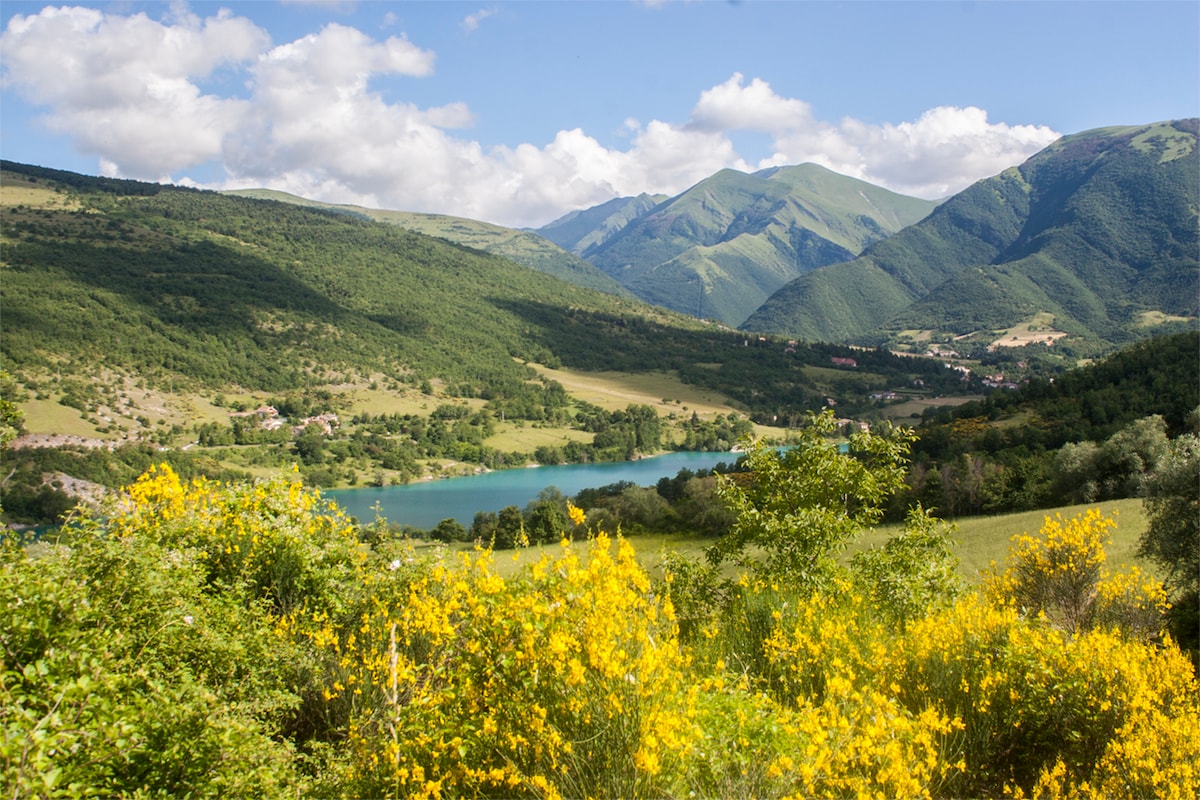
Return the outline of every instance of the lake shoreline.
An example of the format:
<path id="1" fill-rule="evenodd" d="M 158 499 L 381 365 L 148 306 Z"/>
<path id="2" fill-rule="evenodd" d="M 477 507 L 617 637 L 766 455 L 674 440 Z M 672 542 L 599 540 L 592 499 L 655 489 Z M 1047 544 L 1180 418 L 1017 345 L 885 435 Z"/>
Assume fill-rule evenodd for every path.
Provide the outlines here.
<path id="1" fill-rule="evenodd" d="M 741 454 L 735 451 L 665 451 L 630 461 L 602 462 L 575 464 L 502 469 L 461 476 L 454 476 L 381 487 L 357 487 L 322 491 L 322 496 L 333 501 L 348 514 L 368 523 L 378 514 L 390 522 L 429 530 L 445 519 L 453 519 L 469 527 L 477 512 L 495 512 L 507 506 L 524 507 L 546 488 L 554 487 L 569 498 L 583 490 L 628 481 L 640 486 L 655 485 L 662 477 L 675 477 L 683 468 L 695 471 L 712 469 L 719 464 L 733 464 Z"/>

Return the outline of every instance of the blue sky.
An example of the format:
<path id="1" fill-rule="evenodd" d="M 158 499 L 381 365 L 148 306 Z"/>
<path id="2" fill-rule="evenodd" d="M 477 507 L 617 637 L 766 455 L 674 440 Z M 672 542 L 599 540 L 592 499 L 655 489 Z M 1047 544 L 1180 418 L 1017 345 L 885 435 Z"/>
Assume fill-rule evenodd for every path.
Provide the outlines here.
<path id="1" fill-rule="evenodd" d="M 541 225 L 572 209 L 643 191 L 677 193 L 723 167 L 746 170 L 809 161 L 908 194 L 939 198 L 1020 162 L 1061 135 L 1098 127 L 1200 115 L 1200 2 L 685 2 L 377 2 L 87 3 L 61 6 L 6 0 L 0 8 L 0 155 L 7 159 L 84 172 L 223 188 L 268 186 L 327 201 L 461 215 L 508 225 Z"/>

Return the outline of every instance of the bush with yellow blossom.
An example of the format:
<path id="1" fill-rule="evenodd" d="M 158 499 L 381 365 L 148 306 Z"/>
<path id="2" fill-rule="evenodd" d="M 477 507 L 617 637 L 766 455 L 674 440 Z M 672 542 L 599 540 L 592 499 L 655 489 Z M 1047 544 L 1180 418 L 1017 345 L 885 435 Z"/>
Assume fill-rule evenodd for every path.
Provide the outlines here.
<path id="1" fill-rule="evenodd" d="M 583 549 L 563 541 L 557 554 L 547 553 L 526 572 L 510 579 L 497 575 L 489 551 L 465 554 L 455 563 L 434 566 L 394 602 L 380 602 L 362 618 L 354 644 L 343 652 L 346 686 L 366 686 L 350 717 L 351 775 L 347 782 L 363 795 L 421 797 L 468 794 L 490 796 L 658 796 L 670 787 L 695 736 L 695 693 L 687 678 L 688 659 L 675 638 L 671 606 L 655 596 L 627 541 L 600 534 Z"/>

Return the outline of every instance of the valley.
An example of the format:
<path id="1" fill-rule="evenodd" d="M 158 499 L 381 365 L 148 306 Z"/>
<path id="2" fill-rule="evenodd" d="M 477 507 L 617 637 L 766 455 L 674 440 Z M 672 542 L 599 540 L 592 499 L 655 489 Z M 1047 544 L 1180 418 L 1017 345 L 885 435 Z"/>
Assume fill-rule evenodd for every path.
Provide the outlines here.
<path id="1" fill-rule="evenodd" d="M 1139 709 L 1162 702 L 1164 726 L 1196 716 L 1175 702 L 1196 658 L 1194 576 L 1170 548 L 1193 533 L 1200 408 L 1196 314 L 1163 287 L 1196 286 L 1197 259 L 1154 261 L 1117 316 L 1135 325 L 1087 328 L 1071 307 L 1114 309 L 1102 286 L 1069 281 L 1053 308 L 1019 294 L 1010 314 L 987 303 L 1029 278 L 1012 271 L 938 282 L 929 263 L 906 278 L 942 299 L 978 299 L 934 320 L 928 294 L 875 328 L 749 331 L 637 300 L 638 280 L 625 284 L 529 238 L 451 218 L 411 217 L 85 176 L 4 162 L 0 167 L 0 504 L 6 529 L 0 541 L 9 630 L 30 630 L 51 616 L 70 656 L 98 641 L 95 660 L 47 666 L 48 683 L 19 696 L 32 707 L 80 685 L 79 715 L 101 706 L 131 719 L 144 701 L 150 730 L 171 730 L 183 696 L 209 729 L 219 670 L 236 654 L 237 686 L 223 695 L 243 728 L 275 732 L 237 750 L 255 765 L 269 752 L 294 786 L 363 786 L 382 796 L 399 784 L 372 783 L 370 766 L 343 771 L 361 729 L 422 709 L 403 741 L 417 753 L 430 725 L 474 737 L 476 711 L 430 722 L 429 710 L 502 676 L 504 689 L 470 700 L 496 709 L 519 688 L 518 719 L 566 685 L 553 728 L 536 717 L 525 743 L 571 728 L 586 679 L 603 686 L 597 719 L 687 696 L 680 715 L 710 739 L 737 718 L 787 728 L 810 712 L 881 704 L 866 717 L 818 724 L 864 736 L 884 717 L 909 722 L 907 678 L 940 663 L 986 664 L 1025 641 L 1011 678 L 972 672 L 970 686 L 1011 679 L 970 714 L 980 742 L 1015 702 L 1041 714 L 1031 667 L 1074 709 L 1097 705 L 1055 675 L 1093 670 L 1079 683 Z M 891 280 L 904 270 L 860 265 L 893 247 L 963 261 L 960 217 L 933 237 L 917 222 L 867 246 L 861 258 L 822 266 L 800 277 L 827 322 L 863 321 L 905 294 Z M 1037 599 L 1045 581 L 1063 582 L 1055 557 L 1099 567 L 1081 575 L 1083 606 Z M 1135 697 L 1103 689 L 1149 659 L 1165 664 Z M 816 674 L 812 698 L 863 679 L 879 685 L 816 707 L 792 686 Z M 147 674 L 148 664 L 184 694 L 154 688 L 104 695 L 117 681 Z M 679 659 L 665 684 L 662 663 L 605 669 L 607 654 Z M 965 679 L 957 676 L 919 696 L 958 710 Z M 945 780 L 939 795 L 995 794 L 996 781 Z M 754 733 L 756 752 L 800 753 L 776 733 Z M 903 769 L 911 770 L 962 756 L 932 746 Z M 970 757 L 982 764 L 1034 762 L 981 747 Z M 38 667 L 7 674 L 5 688 L 42 678 Z M 400 663 L 427 675 L 398 691 Z M 734 767 L 746 735 L 718 748 Z M 1061 739 L 1059 722 L 1021 727 Z M 445 776 L 475 755 L 454 748 Z M 1108 732 L 1085 713 L 1072 729 Z M 613 724 L 579 735 L 577 742 L 601 741 Z M 769 261 L 760 239 L 736 245 Z M 712 763 L 688 752 L 690 775 Z M 716 276 L 716 267 L 689 262 L 694 275 Z M 397 742 L 373 733 L 372 754 Z M 929 216 L 958 214 L 953 197 Z M 593 749 L 579 772 L 609 756 Z M 1153 741 L 1200 741 L 1166 732 Z M 1182 527 L 1163 523 L 1180 506 Z M 933 662 L 929 643 L 949 643 Z"/>
<path id="2" fill-rule="evenodd" d="M 318 203 L 281 192 L 250 190 L 223 194 L 78 175 L 5 162 L 0 180 L 4 254 L 3 370 L 23 422 L 14 447 L 71 443 L 77 463 L 97 446 L 132 465 L 156 451 L 174 454 L 205 475 L 263 475 L 297 462 L 306 482 L 325 487 L 378 486 L 527 465 L 629 459 L 674 449 L 729 451 L 746 435 L 785 443 L 812 411 L 832 407 L 844 432 L 881 420 L 920 426 L 942 414 L 1094 361 L 1142 336 L 1196 328 L 1196 310 L 1175 287 L 1197 284 L 1196 238 L 1194 209 L 1177 202 L 1195 189 L 1184 169 L 1196 159 L 1194 123 L 1184 122 L 1079 133 L 1015 168 L 939 204 L 911 201 L 808 164 L 747 175 L 725 170 L 676 197 L 641 195 L 573 213 L 537 232 L 511 230 L 466 219 Z M 1159 206 L 1141 207 L 1116 230 L 1083 183 L 1062 198 L 1055 185 L 1109 150 L 1112 180 L 1160 183 Z M 763 269 L 782 258 L 806 274 L 766 301 L 767 283 L 717 265 L 736 251 Z M 738 297 L 765 292 L 746 309 L 710 322 L 687 312 L 724 304 L 710 290 L 723 280 Z M 1111 249 L 1169 222 L 1175 227 L 1157 251 Z M 1050 306 L 1029 290 L 1065 270 L 1076 270 Z M 1056 215 L 1088 207 L 1092 227 L 1064 233 Z M 784 312 L 798 290 L 811 321 Z M 130 467 L 92 474 L 112 486 Z M 1111 277 L 1119 263 L 1138 264 L 1116 283 Z M 822 251 L 836 263 L 803 262 Z M 744 332 L 732 326 L 753 309 Z"/>

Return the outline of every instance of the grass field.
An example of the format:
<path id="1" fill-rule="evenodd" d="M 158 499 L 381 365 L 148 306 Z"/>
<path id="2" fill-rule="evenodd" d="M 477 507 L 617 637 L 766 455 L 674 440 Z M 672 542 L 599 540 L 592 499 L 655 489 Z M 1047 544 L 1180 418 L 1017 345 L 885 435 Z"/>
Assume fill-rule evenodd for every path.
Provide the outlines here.
<path id="1" fill-rule="evenodd" d="M 1060 513 L 1065 520 L 1098 507 L 1105 516 L 1113 516 L 1117 523 L 1107 550 L 1109 565 L 1113 567 L 1136 563 L 1142 570 L 1153 571 L 1151 564 L 1136 558 L 1137 542 L 1148 525 L 1141 499 L 1129 499 L 986 517 L 964 518 L 953 523 L 955 527 L 953 552 L 959 559 L 961 576 L 973 584 L 978 582 L 980 571 L 988 568 L 991 563 L 1004 564 L 1013 537 L 1023 533 L 1036 534 L 1047 518 Z M 900 526 L 882 526 L 864 534 L 855 544 L 855 549 L 882 546 L 887 537 L 898 530 Z"/>
<path id="2" fill-rule="evenodd" d="M 987 348 L 993 350 L 999 347 L 1021 347 L 1034 343 L 1045 343 L 1051 345 L 1059 339 L 1067 336 L 1066 332 L 1058 331 L 1053 328 L 1054 316 L 1046 312 L 1041 312 L 1029 320 L 999 333 L 999 337 Z"/>
<path id="3" fill-rule="evenodd" d="M 77 210 L 82 207 L 78 200 L 31 181 L 26 177 L 5 172 L 3 178 L 3 182 L 0 186 L 0 205 L 11 207 L 22 205 L 31 208 L 44 208 L 71 211 Z"/>
<path id="4" fill-rule="evenodd" d="M 729 399 L 714 391 L 701 389 L 684 383 L 674 374 L 666 372 L 631 374 L 612 372 L 582 372 L 564 369 L 551 369 L 540 365 L 530 364 L 542 375 L 561 384 L 571 396 L 609 410 L 621 410 L 632 404 L 651 405 L 661 415 L 696 412 L 703 417 L 716 414 L 725 414 L 738 411 Z"/>
<path id="5" fill-rule="evenodd" d="M 994 563 L 1002 567 L 1007 557 L 1012 538 L 1023 533 L 1036 534 L 1047 518 L 1059 513 L 1066 520 L 1093 508 L 1099 508 L 1105 516 L 1114 516 L 1117 522 L 1107 547 L 1108 567 L 1116 569 L 1133 564 L 1152 575 L 1156 572 L 1152 563 L 1136 558 L 1137 542 L 1148 523 L 1140 499 L 1121 500 L 986 517 L 965 518 L 956 522 L 952 550 L 959 560 L 959 574 L 970 586 L 979 585 L 982 571 Z M 673 552 L 694 559 L 703 559 L 705 551 L 715 540 L 683 535 L 654 534 L 628 537 L 644 568 L 654 577 L 660 577 L 660 567 L 666 555 Z M 559 545 L 546 545 L 515 551 L 501 551 L 496 554 L 497 570 L 509 575 L 538 560 L 543 552 L 558 553 Z M 900 525 L 884 525 L 866 532 L 853 543 L 845 555 L 847 559 L 859 550 L 882 546 L 889 536 L 899 530 Z M 459 545 L 455 549 L 470 549 L 469 545 Z"/>
<path id="6" fill-rule="evenodd" d="M 496 433 L 483 442 L 486 446 L 507 452 L 524 452 L 531 453 L 537 448 L 543 446 L 560 447 L 571 441 L 590 444 L 596 434 L 588 432 L 564 428 L 548 428 L 516 423 L 504 423 L 499 425 Z"/>
<path id="7" fill-rule="evenodd" d="M 921 416 L 929 408 L 952 407 L 959 406 L 971 401 L 981 399 L 983 395 L 972 395 L 968 396 L 942 397 L 929 397 L 915 398 L 884 407 L 882 414 L 893 420 L 913 418 Z"/>

